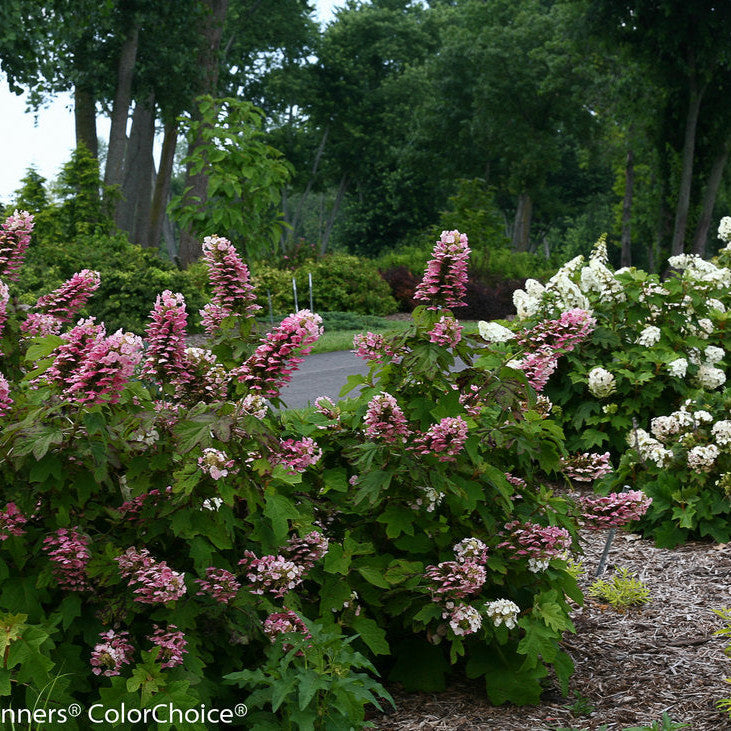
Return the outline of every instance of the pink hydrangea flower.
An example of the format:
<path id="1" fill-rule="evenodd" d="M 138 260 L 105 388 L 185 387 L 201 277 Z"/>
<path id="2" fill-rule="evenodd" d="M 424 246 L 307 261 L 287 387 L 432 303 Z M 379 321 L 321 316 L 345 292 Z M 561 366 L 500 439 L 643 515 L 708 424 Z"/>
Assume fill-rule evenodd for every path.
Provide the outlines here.
<path id="1" fill-rule="evenodd" d="M 541 392 L 556 369 L 558 364 L 558 355 L 550 346 L 542 345 L 519 361 L 515 365 L 518 369 L 523 371 L 530 385 L 537 391 Z"/>
<path id="2" fill-rule="evenodd" d="M 234 246 L 227 239 L 216 236 L 205 237 L 202 247 L 204 261 L 208 268 L 209 277 L 213 291 L 212 303 L 201 311 L 206 332 L 213 334 L 220 326 L 221 321 L 227 316 L 236 315 L 253 316 L 261 307 L 255 303 L 256 295 L 253 287 L 250 282 L 250 274 L 248 268 L 241 259 Z"/>
<path id="3" fill-rule="evenodd" d="M 30 312 L 20 328 L 22 333 L 27 337 L 35 337 L 39 336 L 44 337 L 50 335 L 59 335 L 63 327 L 63 323 L 59 319 L 52 315 L 40 312 Z"/>
<path id="4" fill-rule="evenodd" d="M 431 426 L 427 432 L 419 437 L 415 443 L 415 449 L 421 454 L 434 454 L 441 462 L 448 462 L 455 461 L 457 454 L 462 451 L 468 435 L 468 425 L 462 417 L 446 417 Z"/>
<path id="5" fill-rule="evenodd" d="M 175 382 L 176 387 L 175 396 L 177 400 L 190 405 L 194 405 L 200 402 L 207 403 L 226 400 L 230 375 L 219 362 L 215 354 L 208 349 L 193 347 L 189 347 L 184 349 L 182 365 L 184 375 Z"/>
<path id="6" fill-rule="evenodd" d="M 366 361 L 371 361 L 376 363 L 395 362 L 399 359 L 400 353 L 396 352 L 382 334 L 378 334 L 369 332 L 355 334 L 353 340 L 354 352 L 356 356 Z"/>
<path id="7" fill-rule="evenodd" d="M 449 561 L 426 567 L 424 573 L 433 585 L 430 590 L 435 601 L 445 598 L 462 598 L 479 593 L 486 581 L 486 571 L 484 566 L 474 561 L 468 560 L 464 561 Z"/>
<path id="8" fill-rule="evenodd" d="M 207 448 L 203 450 L 203 455 L 198 458 L 198 464 L 204 472 L 210 476 L 213 480 L 218 480 L 232 474 L 236 474 L 239 470 L 234 468 L 235 463 L 234 460 L 228 458 L 227 454 L 223 451 L 212 448 Z"/>
<path id="9" fill-rule="evenodd" d="M 4 510 L 0 511 L 0 541 L 4 541 L 11 535 L 18 536 L 22 535 L 26 532 L 22 527 L 28 520 L 20 511 L 17 507 L 14 502 L 8 502 Z"/>
<path id="10" fill-rule="evenodd" d="M 164 490 L 154 489 L 125 502 L 117 509 L 120 514 L 120 516 L 132 521 L 139 521 L 141 512 L 144 508 L 151 505 L 155 506 L 170 500 L 172 496 L 172 486 L 167 486 Z"/>
<path id="11" fill-rule="evenodd" d="M 96 644 L 91 654 L 90 662 L 93 674 L 110 677 L 119 675 L 122 666 L 131 663 L 135 648 L 128 642 L 129 633 L 124 631 L 116 633 L 113 629 L 99 634 L 102 642 Z"/>
<path id="12" fill-rule="evenodd" d="M 161 629 L 158 625 L 153 625 L 155 632 L 146 638 L 160 649 L 157 658 L 160 663 L 161 668 L 172 668 L 183 664 L 183 654 L 188 652 L 187 647 L 187 642 L 182 631 L 178 630 L 176 625 L 169 624 L 165 630 Z"/>
<path id="13" fill-rule="evenodd" d="M 216 601 L 223 604 L 227 604 L 235 599 L 237 593 L 241 586 L 233 574 L 225 569 L 213 567 L 206 568 L 206 579 L 194 579 L 202 588 L 196 595 L 209 595 Z"/>
<path id="14" fill-rule="evenodd" d="M 487 560 L 488 555 L 487 546 L 480 540 L 475 537 L 469 537 L 462 540 L 453 547 L 454 554 L 458 561 L 463 563 L 469 561 L 484 565 Z"/>
<path id="15" fill-rule="evenodd" d="M 303 635 L 308 638 L 311 636 L 300 616 L 290 610 L 285 611 L 277 613 L 272 613 L 264 620 L 263 627 L 264 633 L 273 644 L 280 635 L 290 633 L 298 633 Z M 282 648 L 287 651 L 293 647 L 285 643 Z"/>
<path id="16" fill-rule="evenodd" d="M 146 548 L 139 551 L 133 546 L 115 559 L 119 566 L 121 575 L 128 580 L 128 586 L 133 589 L 134 601 L 145 604 L 163 604 L 174 601 L 182 597 L 187 591 L 184 579 L 184 573 L 172 570 L 165 561 L 157 562 Z"/>
<path id="17" fill-rule="evenodd" d="M 39 298 L 34 307 L 36 311 L 54 317 L 63 323 L 70 322 L 86 304 L 89 299 L 98 288 L 100 284 L 100 272 L 84 269 L 75 274 L 56 290 Z"/>
<path id="18" fill-rule="evenodd" d="M 281 388 L 291 380 L 291 374 L 302 361 L 302 357 L 310 352 L 312 345 L 323 333 L 321 317 L 306 310 L 302 310 L 285 318 L 273 331 L 269 332 L 250 358 L 239 368 L 232 373 L 239 381 L 247 384 L 250 390 L 260 393 L 265 396 L 275 398 L 279 396 Z"/>
<path id="19" fill-rule="evenodd" d="M 404 414 L 393 396 L 386 392 L 382 392 L 372 398 L 368 405 L 364 420 L 365 427 L 364 434 L 371 439 L 380 439 L 388 443 L 406 442 L 411 433 Z"/>
<path id="20" fill-rule="evenodd" d="M 603 454 L 591 453 L 579 454 L 564 458 L 561 463 L 561 468 L 564 474 L 570 479 L 579 482 L 590 482 L 612 472 L 612 466 L 610 462 L 610 454 L 607 452 Z"/>
<path id="21" fill-rule="evenodd" d="M 0 417 L 4 416 L 10 409 L 13 403 L 13 399 L 10 396 L 10 389 L 9 384 L 5 376 L 0 372 Z"/>
<path id="22" fill-rule="evenodd" d="M 507 549 L 514 558 L 527 558 L 529 563 L 529 570 L 536 572 L 546 569 L 551 559 L 560 557 L 571 547 L 571 537 L 566 529 L 553 526 L 543 526 L 534 523 L 515 520 L 506 524 L 499 535 L 506 539 L 496 547 Z"/>
<path id="23" fill-rule="evenodd" d="M 453 317 L 442 316 L 441 318 L 428 333 L 430 337 L 430 342 L 434 343 L 441 346 L 454 348 L 461 341 L 463 326 Z"/>
<path id="24" fill-rule="evenodd" d="M 289 439 L 285 440 L 280 440 L 278 452 L 272 458 L 274 463 L 281 465 L 291 474 L 302 473 L 309 467 L 317 463 L 322 456 L 322 451 L 313 439 L 308 437 L 298 440 Z"/>
<path id="25" fill-rule="evenodd" d="M 251 585 L 251 593 L 261 595 L 266 592 L 278 597 L 282 597 L 289 591 L 302 583 L 305 568 L 288 559 L 281 555 L 266 555 L 260 558 L 250 551 L 244 551 L 244 557 L 239 562 L 246 573 L 246 577 Z"/>
<path id="26" fill-rule="evenodd" d="M 611 493 L 606 496 L 583 496 L 578 499 L 582 510 L 582 519 L 587 527 L 597 529 L 612 527 L 621 527 L 633 521 L 639 520 L 647 511 L 653 499 L 641 491 L 635 490 L 621 493 Z"/>
<path id="27" fill-rule="evenodd" d="M 311 570 L 317 562 L 325 556 L 328 550 L 329 542 L 327 538 L 317 531 L 313 531 L 303 537 L 291 537 L 286 544 L 281 550 L 282 555 L 291 561 L 300 566 L 306 571 Z"/>
<path id="28" fill-rule="evenodd" d="M 0 276 L 17 282 L 18 272 L 23 263 L 30 240 L 30 234 L 34 226 L 33 216 L 26 211 L 20 211 L 16 210 L 13 214 L 7 217 L 4 223 L 0 224 Z"/>
<path id="29" fill-rule="evenodd" d="M 0 280 L 0 335 L 1 337 L 7 318 L 7 306 L 9 302 L 10 294 L 9 289 L 5 283 Z M 2 351 L 0 351 L 0 355 L 3 355 Z"/>
<path id="30" fill-rule="evenodd" d="M 150 314 L 151 321 L 147 327 L 146 334 L 147 348 L 145 360 L 142 369 L 142 377 L 155 379 L 162 383 L 171 383 L 189 379 L 185 361 L 187 313 L 183 295 L 166 290 L 157 296 L 154 307 Z"/>
<path id="31" fill-rule="evenodd" d="M 78 528 L 59 528 L 52 534 L 46 537 L 43 542 L 43 548 L 53 564 L 53 574 L 60 588 L 72 591 L 86 591 L 92 588 L 86 573 L 86 567 L 90 558 L 88 547 L 90 541 L 89 537 L 79 532 Z"/>
<path id="32" fill-rule="evenodd" d="M 467 267 L 470 251 L 466 235 L 455 230 L 442 232 L 441 237 L 433 249 L 432 258 L 427 265 L 423 279 L 417 287 L 413 299 L 431 302 L 429 309 L 461 307 L 465 305 L 466 287 L 468 279 Z"/>
<path id="33" fill-rule="evenodd" d="M 576 308 L 562 312 L 558 319 L 541 321 L 531 328 L 516 333 L 516 342 L 522 346 L 532 349 L 546 346 L 558 354 L 570 352 L 596 328 L 596 321 L 588 311 L 579 308 Z"/>

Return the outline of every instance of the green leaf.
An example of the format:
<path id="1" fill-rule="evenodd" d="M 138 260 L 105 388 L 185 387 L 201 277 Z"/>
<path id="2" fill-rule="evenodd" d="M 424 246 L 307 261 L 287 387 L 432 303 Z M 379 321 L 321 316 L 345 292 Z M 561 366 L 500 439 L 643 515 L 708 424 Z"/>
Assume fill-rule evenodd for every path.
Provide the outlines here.
<path id="1" fill-rule="evenodd" d="M 325 689 L 327 686 L 326 682 L 312 669 L 307 669 L 299 674 L 299 709 L 304 710 L 311 702 L 316 692 L 320 689 Z"/>
<path id="2" fill-rule="evenodd" d="M 379 627 L 375 621 L 362 614 L 353 618 L 351 626 L 360 636 L 364 642 L 374 654 L 389 655 L 390 649 L 386 639 L 385 631 Z"/>
<path id="3" fill-rule="evenodd" d="M 386 535 L 390 538 L 396 538 L 403 533 L 410 535 L 414 535 L 414 529 L 415 511 L 393 503 L 391 503 L 381 515 L 375 520 L 386 525 Z"/>
<path id="4" fill-rule="evenodd" d="M 264 513 L 271 521 L 272 527 L 276 541 L 280 543 L 284 541 L 289 531 L 289 519 L 295 520 L 301 515 L 292 502 L 285 496 L 269 491 L 264 495 L 265 501 Z"/>
<path id="5" fill-rule="evenodd" d="M 371 584 L 377 587 L 385 589 L 390 589 L 390 584 L 384 577 L 382 571 L 372 567 L 364 566 L 358 568 L 357 571 Z"/>

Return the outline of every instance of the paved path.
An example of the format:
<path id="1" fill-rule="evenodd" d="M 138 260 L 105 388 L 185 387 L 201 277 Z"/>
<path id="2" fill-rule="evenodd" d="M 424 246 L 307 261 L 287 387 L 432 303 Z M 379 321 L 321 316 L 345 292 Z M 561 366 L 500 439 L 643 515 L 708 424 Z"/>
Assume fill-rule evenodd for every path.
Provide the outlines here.
<path id="1" fill-rule="evenodd" d="M 286 387 L 282 389 L 281 396 L 287 407 L 292 408 L 301 408 L 323 395 L 328 396 L 337 402 L 340 391 L 345 384 L 349 375 L 358 373 L 364 375 L 368 374 L 368 366 L 366 362 L 357 357 L 351 351 L 338 351 L 306 356 L 299 369 L 293 373 L 292 380 Z"/>

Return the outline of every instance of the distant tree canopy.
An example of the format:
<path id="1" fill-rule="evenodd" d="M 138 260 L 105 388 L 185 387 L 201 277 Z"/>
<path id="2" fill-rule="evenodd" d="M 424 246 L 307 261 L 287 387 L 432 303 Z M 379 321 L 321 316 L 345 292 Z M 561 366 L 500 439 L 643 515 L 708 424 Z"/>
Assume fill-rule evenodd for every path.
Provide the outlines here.
<path id="1" fill-rule="evenodd" d="M 9 0 L 0 5 L 0 66 L 14 91 L 28 90 L 34 103 L 62 90 L 74 93 L 77 141 L 97 156 L 96 118 L 105 113 L 112 121 L 102 174 L 116 224 L 142 246 L 158 247 L 165 229 L 168 247 L 185 267 L 199 254 L 199 230 L 191 223 L 214 208 L 239 206 L 237 212 L 217 211 L 215 220 L 240 222 L 229 234 L 246 238 L 247 210 L 260 219 L 265 201 L 271 215 L 281 214 L 277 247 L 294 247 L 304 238 L 322 252 L 333 247 L 372 255 L 418 239 L 441 219 L 465 180 L 480 180 L 491 201 L 491 232 L 501 216 L 504 230 L 489 238 L 493 247 L 573 254 L 607 230 L 619 261 L 658 269 L 668 253 L 712 251 L 715 235 L 712 222 L 729 211 L 728 158 L 731 147 L 731 35 L 731 4 L 714 2 L 578 0 L 348 0 L 330 23 L 318 28 L 307 0 L 53 0 L 31 3 Z M 267 178 L 266 168 L 241 167 L 246 195 L 227 194 L 209 202 L 211 168 L 190 162 L 203 159 L 207 137 L 197 98 L 206 95 L 212 98 L 236 97 L 263 109 L 263 129 L 241 135 L 241 146 L 265 143 L 282 152 L 293 174 L 267 179 L 254 206 L 255 181 Z M 174 238 L 164 213 L 172 196 L 188 214 Z M 188 142 L 187 170 L 174 172 L 176 145 Z M 162 152 L 155 160 L 152 141 L 162 131 Z M 177 121 L 185 116 L 187 138 Z"/>

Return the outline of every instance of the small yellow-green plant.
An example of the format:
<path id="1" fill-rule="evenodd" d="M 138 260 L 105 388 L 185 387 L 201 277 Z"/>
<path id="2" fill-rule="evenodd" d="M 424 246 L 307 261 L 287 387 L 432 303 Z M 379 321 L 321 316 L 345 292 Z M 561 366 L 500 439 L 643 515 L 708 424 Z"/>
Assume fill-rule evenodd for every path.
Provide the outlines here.
<path id="1" fill-rule="evenodd" d="M 585 572 L 585 569 L 583 561 L 576 561 L 570 558 L 566 559 L 566 570 L 574 579 L 578 581 Z"/>
<path id="2" fill-rule="evenodd" d="M 714 634 L 726 637 L 731 637 L 731 607 L 712 611 L 716 614 L 724 620 L 725 626 L 714 633 Z M 731 718 L 731 697 L 719 700 L 717 704 L 720 709 L 728 713 Z M 731 642 L 725 649 L 725 653 L 731 657 Z M 726 682 L 731 683 L 731 678 L 726 678 Z"/>
<path id="3" fill-rule="evenodd" d="M 600 599 L 610 604 L 617 610 L 622 610 L 628 607 L 641 605 L 650 601 L 650 589 L 625 568 L 619 568 L 614 576 L 608 581 L 600 579 L 594 582 L 589 588 L 588 592 L 590 596 Z"/>

